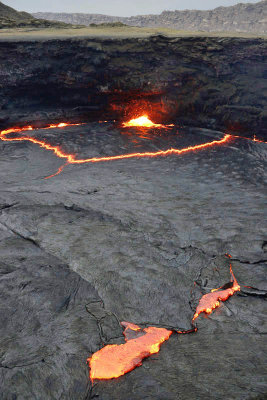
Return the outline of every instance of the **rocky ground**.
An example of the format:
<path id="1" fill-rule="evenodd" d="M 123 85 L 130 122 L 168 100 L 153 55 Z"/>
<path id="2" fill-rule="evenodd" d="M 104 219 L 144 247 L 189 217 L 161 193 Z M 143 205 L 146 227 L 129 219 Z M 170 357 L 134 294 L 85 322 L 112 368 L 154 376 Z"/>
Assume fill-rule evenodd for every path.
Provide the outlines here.
<path id="1" fill-rule="evenodd" d="M 170 11 L 165 11 L 158 15 L 141 15 L 129 17 L 120 17 L 97 14 L 71 13 L 61 13 L 41 12 L 32 14 L 37 18 L 43 18 L 48 20 L 57 21 L 73 24 L 81 24 L 85 25 L 115 22 L 120 22 L 131 26 L 146 27 L 165 27 L 180 30 L 214 32 L 255 32 L 262 33 L 267 32 L 267 1 L 263 0 L 256 3 L 242 3 L 229 7 L 219 7 L 212 10 L 202 11 L 198 10 Z"/>
<path id="2" fill-rule="evenodd" d="M 265 399 L 267 394 L 265 357 L 266 309 L 266 234 L 264 223 L 266 144 L 233 137 L 230 142 L 211 148 L 178 156 L 124 160 L 110 162 L 66 166 L 60 175 L 45 180 L 65 162 L 48 151 L 28 142 L 0 142 L 1 161 L 0 176 L 0 253 L 0 372 L 1 400 L 48 399 L 99 399 L 103 400 L 126 399 L 195 400 L 206 399 Z M 90 383 L 86 359 L 105 344 L 124 342 L 119 321 L 126 320 L 143 326 L 160 326 L 182 330 L 190 328 L 195 308 L 201 295 L 230 281 L 229 260 L 223 255 L 231 253 L 233 269 L 242 291 L 231 298 L 207 318 L 201 317 L 197 320 L 198 332 L 185 335 L 174 333 L 157 354 L 144 361 L 143 366 L 118 379 Z M 223 133 L 195 128 L 181 128 L 141 131 L 136 128 L 123 129 L 117 124 L 95 122 L 80 126 L 57 129 L 32 131 L 30 135 L 56 145 L 80 158 L 185 147 L 222 138 Z"/>

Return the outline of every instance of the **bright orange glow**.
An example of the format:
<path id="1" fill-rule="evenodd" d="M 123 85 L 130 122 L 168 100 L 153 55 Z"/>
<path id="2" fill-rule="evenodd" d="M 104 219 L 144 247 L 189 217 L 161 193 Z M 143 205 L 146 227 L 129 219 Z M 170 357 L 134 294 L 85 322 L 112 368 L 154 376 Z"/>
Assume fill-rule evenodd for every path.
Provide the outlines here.
<path id="1" fill-rule="evenodd" d="M 168 330 L 164 328 L 149 327 L 143 330 L 137 325 L 127 322 L 120 322 L 124 328 L 125 344 L 117 345 L 108 345 L 104 347 L 87 360 L 90 367 L 90 378 L 92 382 L 96 379 L 108 379 L 117 378 L 131 371 L 135 368 L 142 365 L 142 360 L 155 353 L 159 352 L 161 344 L 165 341 L 169 339 L 173 331 Z M 220 305 L 220 301 L 225 301 L 236 292 L 240 291 L 240 287 L 233 273 L 232 266 L 230 263 L 230 273 L 232 277 L 232 287 L 227 289 L 215 289 L 201 298 L 192 322 L 202 313 L 209 314 Z M 193 326 L 191 330 L 183 331 L 174 331 L 179 334 L 187 334 L 197 332 L 197 327 Z M 227 258 L 231 258 L 231 254 L 226 254 Z"/>
<path id="2" fill-rule="evenodd" d="M 65 164 L 59 167 L 56 173 L 53 174 L 44 178 L 45 179 L 49 179 L 58 175 L 62 172 L 65 166 L 69 164 L 67 163 L 65 163 Z"/>
<path id="3" fill-rule="evenodd" d="M 234 135 L 231 135 L 232 137 L 240 139 L 243 139 L 255 142 L 262 143 L 263 143 L 267 144 L 267 142 L 259 139 L 258 139 L 255 134 L 253 137 L 253 139 L 246 137 Z"/>
<path id="4" fill-rule="evenodd" d="M 231 137 L 231 135 L 226 134 L 222 139 L 213 141 L 198 145 L 191 146 L 181 149 L 176 149 L 172 148 L 167 150 L 161 150 L 154 152 L 133 153 L 121 155 L 114 156 L 98 157 L 90 158 L 82 160 L 74 159 L 70 162 L 73 164 L 92 163 L 107 161 L 113 161 L 123 159 L 139 158 L 146 157 L 154 157 L 172 155 L 178 155 L 206 148 L 211 147 L 225 143 L 229 141 Z"/>
<path id="5" fill-rule="evenodd" d="M 14 133 L 18 133 L 26 131 L 32 131 L 34 127 L 30 126 L 26 126 L 28 127 L 16 128 L 12 128 L 7 130 L 3 130 L 0 134 L 0 139 L 3 141 L 28 141 L 37 144 L 41 147 L 52 151 L 60 158 L 66 158 L 69 163 L 73 160 L 73 156 L 69 154 L 65 154 L 64 152 L 60 150 L 59 146 L 53 146 L 48 143 L 44 142 L 46 141 L 39 140 L 29 136 L 25 136 L 7 137 L 8 134 Z M 63 127 L 60 123 L 61 126 L 59 126 L 51 125 L 47 127 L 41 129 L 47 129 L 58 128 Z M 65 127 L 70 125 L 64 124 L 64 128 Z"/>
<path id="6" fill-rule="evenodd" d="M 142 360 L 155 353 L 159 352 L 161 344 L 168 339 L 173 332 L 163 328 L 149 327 L 143 330 L 144 335 L 136 338 L 128 340 L 125 344 L 117 345 L 107 345 L 97 352 L 90 358 L 88 360 L 90 368 L 90 377 L 92 381 L 96 379 L 108 379 L 117 378 L 131 371 L 135 368 L 142 365 Z M 134 330 L 142 330 L 136 325 L 123 322 L 124 326 L 128 329 L 134 328 Z"/>
<path id="7" fill-rule="evenodd" d="M 138 325 L 128 322 L 122 321 L 124 322 L 119 323 L 126 329 L 124 330 L 129 329 L 130 329 L 134 331 L 140 331 L 141 329 Z"/>
<path id="8" fill-rule="evenodd" d="M 60 123 L 58 124 L 51 124 L 43 128 L 33 128 L 32 126 L 18 127 L 11 128 L 0 132 L 0 140 L 5 141 L 27 141 L 39 145 L 40 147 L 53 152 L 57 157 L 66 159 L 66 164 L 60 167 L 56 173 L 46 178 L 50 178 L 59 174 L 67 164 L 74 164 L 93 163 L 119 160 L 137 158 L 147 158 L 172 155 L 178 155 L 220 145 L 230 141 L 233 138 L 240 138 L 240 137 L 227 134 L 221 139 L 197 145 L 190 146 L 180 149 L 175 149 L 173 148 L 165 150 L 161 150 L 154 152 L 132 153 L 112 156 L 96 157 L 84 159 L 80 159 L 76 158 L 75 154 L 66 153 L 57 146 L 52 145 L 43 140 L 40 140 L 30 136 L 23 135 L 22 132 L 33 131 L 31 130 L 47 129 L 62 128 L 70 126 L 78 126 L 83 124 Z M 172 125 L 167 125 L 155 124 L 146 117 L 148 116 L 143 116 L 141 119 L 140 125 L 134 125 L 133 121 L 138 121 L 139 119 L 128 122 L 123 125 L 133 124 L 129 126 L 137 126 L 142 127 L 141 123 L 147 122 L 146 127 L 163 127 L 165 128 Z M 17 133 L 20 135 L 8 137 L 8 135 Z M 253 141 L 259 141 L 254 139 L 253 139 Z"/>
<path id="9" fill-rule="evenodd" d="M 175 330 L 176 333 L 181 334 L 187 334 L 195 332 L 197 332 L 197 328 L 195 327 L 192 328 L 192 329 L 184 331 L 181 331 Z"/>
<path id="10" fill-rule="evenodd" d="M 140 127 L 153 128 L 164 128 L 167 126 L 165 125 L 160 124 L 156 124 L 151 121 L 148 117 L 147 115 L 144 115 L 138 118 L 134 119 L 133 119 L 127 122 L 123 123 L 123 127 Z M 173 125 L 167 125 L 168 126 L 175 126 Z"/>
<path id="11" fill-rule="evenodd" d="M 240 287 L 233 273 L 232 266 L 230 263 L 230 272 L 232 276 L 233 282 L 233 284 L 231 288 L 223 289 L 225 290 L 219 290 L 222 288 L 214 289 L 209 293 L 204 295 L 200 300 L 193 318 L 193 322 L 201 313 L 210 314 L 211 314 L 213 310 L 220 306 L 220 301 L 225 301 L 236 292 L 240 291 Z M 228 257 L 231 256 L 227 255 Z"/>
<path id="12" fill-rule="evenodd" d="M 256 135 L 254 135 L 253 140 L 254 142 L 265 143 L 267 142 L 257 139 Z"/>
<path id="13" fill-rule="evenodd" d="M 29 125 L 25 127 L 7 129 L 0 132 L 0 140 L 5 141 L 27 141 L 34 143 L 47 150 L 53 151 L 55 155 L 66 160 L 66 164 L 74 164 L 93 163 L 118 160 L 135 158 L 152 157 L 174 155 L 178 155 L 219 145 L 230 141 L 232 135 L 225 134 L 223 138 L 219 140 L 215 140 L 202 144 L 191 146 L 181 149 L 176 149 L 172 148 L 167 150 L 161 150 L 154 152 L 133 153 L 113 156 L 96 157 L 84 159 L 76 159 L 74 154 L 66 153 L 58 146 L 54 146 L 42 140 L 40 140 L 30 136 L 22 135 L 8 137 L 9 134 L 16 133 L 20 134 L 27 131 L 38 130 Z M 49 129 L 80 125 L 78 124 L 61 123 L 56 125 L 52 124 L 43 129 Z M 62 171 L 63 167 L 61 167 L 56 174 L 51 175 L 51 177 L 57 175 Z"/>

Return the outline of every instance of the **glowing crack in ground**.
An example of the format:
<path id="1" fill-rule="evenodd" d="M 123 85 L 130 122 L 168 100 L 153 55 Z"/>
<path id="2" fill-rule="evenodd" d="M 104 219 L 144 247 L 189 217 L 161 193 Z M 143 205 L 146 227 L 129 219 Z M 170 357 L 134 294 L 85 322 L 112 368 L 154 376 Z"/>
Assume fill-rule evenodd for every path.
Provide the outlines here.
<path id="1" fill-rule="evenodd" d="M 225 134 L 223 138 L 202 144 L 190 146 L 180 149 L 171 148 L 166 150 L 160 150 L 153 152 L 140 152 L 110 156 L 99 157 L 95 157 L 83 159 L 76 158 L 75 154 L 65 152 L 58 146 L 52 145 L 44 140 L 37 139 L 33 137 L 24 134 L 28 131 L 39 130 L 38 128 L 34 128 L 31 126 L 27 126 L 23 127 L 16 127 L 1 131 L 0 134 L 0 140 L 9 142 L 26 141 L 39 145 L 40 147 L 53 152 L 58 157 L 66 160 L 66 164 L 62 165 L 56 173 L 46 178 L 50 178 L 59 174 L 67 164 L 75 164 L 96 163 L 128 159 L 139 158 L 149 158 L 173 155 L 180 155 L 186 153 L 208 148 L 219 145 L 221 145 L 231 140 L 231 135 Z M 62 123 L 58 124 L 52 124 L 40 129 L 45 129 L 64 128 L 70 126 L 83 125 L 81 124 Z M 149 124 L 148 128 L 155 125 L 151 122 L 152 125 Z M 164 127 L 164 125 L 160 125 L 160 127 Z M 13 135 L 17 133 L 17 137 Z M 12 134 L 12 137 L 8 136 Z"/>

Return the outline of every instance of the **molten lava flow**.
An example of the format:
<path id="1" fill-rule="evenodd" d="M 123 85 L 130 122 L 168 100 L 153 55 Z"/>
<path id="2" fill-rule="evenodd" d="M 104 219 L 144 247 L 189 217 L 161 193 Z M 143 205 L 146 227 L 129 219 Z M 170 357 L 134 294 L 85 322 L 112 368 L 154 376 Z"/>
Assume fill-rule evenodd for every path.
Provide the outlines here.
<path id="1" fill-rule="evenodd" d="M 29 131 L 43 129 L 41 130 L 47 129 L 62 128 L 72 126 L 80 126 L 85 124 L 83 123 L 59 123 L 57 124 L 49 124 L 48 126 L 40 128 L 35 128 L 29 125 L 30 126 L 20 127 L 16 127 L 5 130 L 4 129 L 1 133 L 0 131 L 0 138 L 3 140 L 1 136 L 5 136 L 11 133 L 19 133 L 25 131 Z M 18 139 L 14 139 L 12 140 L 16 140 Z"/>
<path id="2" fill-rule="evenodd" d="M 234 138 L 243 139 L 255 142 L 267 144 L 267 141 L 261 140 L 256 137 L 256 135 L 253 136 L 253 138 L 246 137 L 234 135 L 230 135 Z"/>
<path id="3" fill-rule="evenodd" d="M 88 360 L 90 368 L 90 377 L 92 381 L 96 379 L 108 379 L 117 378 L 131 371 L 135 368 L 142 365 L 142 360 L 155 353 L 159 352 L 161 344 L 168 339 L 173 332 L 163 328 L 149 327 L 143 330 L 136 325 L 124 322 L 123 324 L 126 328 L 126 330 L 131 329 L 145 333 L 143 335 L 133 339 L 128 339 L 125 344 L 117 345 L 107 345 L 97 352 L 90 358 Z"/>
<path id="4" fill-rule="evenodd" d="M 192 329 L 184 331 L 176 330 L 174 331 L 178 334 L 188 334 L 192 333 L 197 332 L 198 329 L 195 327 L 192 328 Z"/>
<path id="5" fill-rule="evenodd" d="M 71 154 L 66 154 L 61 150 L 60 150 L 59 146 L 54 146 L 49 144 L 42 140 L 39 140 L 29 136 L 24 136 L 8 137 L 6 136 L 12 133 L 19 133 L 27 131 L 38 130 L 39 130 L 38 128 L 34 128 L 31 126 L 24 126 L 26 127 L 17 128 L 13 128 L 1 131 L 0 134 L 0 139 L 3 141 L 28 141 L 37 144 L 41 147 L 54 152 L 59 158 L 64 158 L 68 160 L 66 161 L 70 164 L 73 159 L 73 155 Z M 51 124 L 46 127 L 40 129 L 46 129 L 61 128 L 69 126 L 78 126 L 83 124 L 58 123 L 60 124 Z"/>
<path id="6" fill-rule="evenodd" d="M 253 137 L 253 141 L 256 142 L 263 143 L 267 143 L 266 141 L 259 140 L 256 136 L 255 134 Z"/>
<path id="7" fill-rule="evenodd" d="M 125 328 L 123 333 L 125 338 L 125 344 L 117 345 L 108 345 L 104 347 L 87 360 L 90 367 L 90 377 L 92 382 L 96 379 L 108 379 L 117 378 L 131 371 L 135 368 L 142 365 L 142 360 L 155 353 L 159 352 L 161 343 L 169 339 L 173 331 L 179 334 L 187 334 L 197 332 L 197 328 L 193 325 L 192 329 L 185 331 L 181 331 L 175 330 L 171 331 L 164 328 L 149 327 L 143 330 L 138 325 L 127 322 L 121 322 L 121 325 Z M 225 301 L 236 292 L 240 291 L 240 287 L 233 273 L 232 266 L 230 263 L 230 271 L 232 278 L 231 284 L 224 285 L 222 291 L 221 288 L 215 289 L 202 297 L 197 308 L 194 316 L 192 322 L 202 313 L 210 314 L 216 308 L 220 305 L 220 301 Z M 232 255 L 226 254 L 229 259 Z"/>
<path id="8" fill-rule="evenodd" d="M 227 134 L 220 140 L 215 140 L 202 144 L 191 146 L 181 149 L 175 149 L 161 150 L 154 152 L 133 153 L 121 155 L 112 156 L 96 157 L 84 159 L 76 159 L 74 154 L 66 153 L 61 150 L 59 146 L 54 146 L 48 143 L 43 140 L 35 139 L 34 137 L 21 135 L 17 136 L 8 137 L 9 134 L 30 131 L 34 129 L 32 126 L 27 126 L 20 128 L 14 128 L 3 130 L 0 134 L 0 140 L 5 141 L 28 141 L 37 144 L 41 147 L 54 152 L 54 154 L 60 158 L 65 158 L 68 164 L 75 164 L 92 163 L 108 161 L 112 161 L 126 159 L 148 157 L 153 157 L 173 155 L 177 155 L 189 152 L 203 149 L 211 147 L 222 144 L 227 142 L 231 139 L 231 135 Z M 74 124 L 63 123 L 56 125 L 50 125 L 43 129 L 61 128 L 63 127 L 81 125 L 79 124 Z M 51 175 L 51 177 L 56 175 L 62 171 L 63 167 L 60 167 L 59 171 L 55 174 Z"/>
<path id="9" fill-rule="evenodd" d="M 0 134 L 0 140 L 5 141 L 28 141 L 39 145 L 40 147 L 54 152 L 54 154 L 60 158 L 66 159 L 66 164 L 58 169 L 56 173 L 50 176 L 51 177 L 58 175 L 63 169 L 65 165 L 70 164 L 74 164 L 93 163 L 129 159 L 136 158 L 155 157 L 173 155 L 179 155 L 185 153 L 199 150 L 223 144 L 230 141 L 233 137 L 231 134 L 225 134 L 223 138 L 221 139 L 197 145 L 190 146 L 180 149 L 175 149 L 173 148 L 165 150 L 161 150 L 154 152 L 132 153 L 112 156 L 96 157 L 84 159 L 80 159 L 76 158 L 75 154 L 66 153 L 57 146 L 52 145 L 43 140 L 40 140 L 33 137 L 20 134 L 23 132 L 35 130 L 39 130 L 30 126 L 26 126 L 24 127 L 17 127 L 1 131 Z M 163 127 L 165 128 L 173 125 L 167 125 L 155 124 L 146 117 L 148 116 L 144 116 L 124 124 L 124 126 L 130 126 Z M 61 123 L 57 124 L 51 124 L 44 128 L 38 128 L 41 129 L 45 129 L 62 128 L 70 126 L 77 126 L 82 124 Z M 8 137 L 8 135 L 14 134 L 17 133 L 20 135 Z M 139 125 L 135 125 L 137 120 Z"/>
<path id="10" fill-rule="evenodd" d="M 147 115 L 144 115 L 138 118 L 134 119 L 133 119 L 127 122 L 123 123 L 123 127 L 134 127 L 157 128 L 164 128 L 170 126 L 175 126 L 173 125 L 168 125 L 156 124 L 151 121 L 148 117 Z"/>
<path id="11" fill-rule="evenodd" d="M 232 266 L 230 263 L 230 272 L 231 274 L 233 279 L 231 287 L 223 290 L 219 290 L 222 288 L 214 289 L 209 293 L 204 295 L 200 300 L 195 313 L 192 321 L 194 321 L 201 313 L 210 314 L 211 314 L 214 309 L 220 306 L 220 301 L 225 301 L 236 292 L 240 291 L 240 287 L 233 273 Z M 232 257 L 228 255 L 226 255 L 230 258 Z"/>
<path id="12" fill-rule="evenodd" d="M 58 175 L 62 172 L 65 166 L 68 165 L 68 162 L 59 167 L 57 171 L 55 173 L 48 176 L 43 179 L 49 179 Z"/>
<path id="13" fill-rule="evenodd" d="M 172 155 L 177 154 L 177 155 L 198 150 L 206 148 L 225 143 L 229 141 L 231 137 L 231 135 L 226 134 L 222 139 L 213 141 L 198 145 L 191 146 L 181 149 L 173 149 L 173 148 L 166 150 L 161 150 L 154 152 L 133 153 L 122 155 L 113 156 L 99 157 L 90 158 L 82 160 L 74 159 L 70 162 L 74 164 L 76 163 L 78 164 L 85 163 L 91 163 L 107 161 L 113 161 L 123 159 L 139 158 L 146 157 L 152 157 Z"/>

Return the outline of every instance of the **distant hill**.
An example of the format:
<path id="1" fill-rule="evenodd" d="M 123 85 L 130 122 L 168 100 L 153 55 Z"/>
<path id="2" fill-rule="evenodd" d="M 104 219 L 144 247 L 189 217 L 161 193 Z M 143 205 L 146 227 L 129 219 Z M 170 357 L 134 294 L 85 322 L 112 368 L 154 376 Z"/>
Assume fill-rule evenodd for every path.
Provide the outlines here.
<path id="1" fill-rule="evenodd" d="M 39 20 L 30 14 L 25 12 L 19 12 L 12 8 L 0 2 L 0 29 L 6 28 L 23 27 L 34 27 L 38 28 L 49 27 L 53 26 L 54 27 L 61 27 L 68 26 L 64 23 L 60 22 L 55 22 L 47 21 L 43 19 Z"/>
<path id="2" fill-rule="evenodd" d="M 175 11 L 165 11 L 158 15 L 142 15 L 130 17 L 129 18 L 103 15 L 99 14 L 65 13 L 36 13 L 32 15 L 38 18 L 43 18 L 54 21 L 60 21 L 72 24 L 81 24 L 85 25 L 121 22 L 128 25 L 142 27 L 163 27 L 180 30 L 199 31 L 203 31 L 212 32 L 216 31 L 227 32 L 244 32 L 267 33 L 267 0 L 256 3 L 242 3 L 229 7 L 219 7 L 212 10 L 204 11 L 193 10 Z"/>

